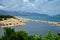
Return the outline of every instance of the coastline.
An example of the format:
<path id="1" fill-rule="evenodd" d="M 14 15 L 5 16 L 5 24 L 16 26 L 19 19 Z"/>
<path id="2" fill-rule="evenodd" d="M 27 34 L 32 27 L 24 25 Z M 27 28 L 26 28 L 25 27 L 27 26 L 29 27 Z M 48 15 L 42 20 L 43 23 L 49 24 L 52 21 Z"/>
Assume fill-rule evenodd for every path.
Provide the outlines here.
<path id="1" fill-rule="evenodd" d="M 60 22 L 54 22 L 42 20 L 36 20 L 27 18 L 23 18 L 15 16 L 15 18 L 9 18 L 6 20 L 0 21 L 0 28 L 8 27 L 15 26 L 21 26 L 26 25 L 26 22 L 30 20 L 33 22 L 41 22 L 51 24 L 58 26 L 60 26 Z M 3 26 L 1 26 L 2 23 Z"/>
<path id="2" fill-rule="evenodd" d="M 34 22 L 41 22 L 51 24 L 58 26 L 60 26 L 60 22 L 54 22 L 42 20 L 31 20 Z"/>
<path id="3" fill-rule="evenodd" d="M 60 27 L 60 22 L 55 22 L 43 20 L 39 20 L 33 19 L 25 18 L 23 19 L 31 20 L 33 22 L 41 22 L 51 24 L 55 25 Z M 17 17 L 20 18 L 22 17 Z"/>

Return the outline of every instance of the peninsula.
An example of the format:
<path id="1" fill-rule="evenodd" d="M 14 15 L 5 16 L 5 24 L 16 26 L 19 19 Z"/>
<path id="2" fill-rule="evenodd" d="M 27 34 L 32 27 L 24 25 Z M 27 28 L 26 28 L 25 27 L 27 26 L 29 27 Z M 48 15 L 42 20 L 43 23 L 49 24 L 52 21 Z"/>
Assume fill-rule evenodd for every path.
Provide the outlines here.
<path id="1" fill-rule="evenodd" d="M 26 19 L 22 18 L 18 18 L 14 16 L 6 15 L 0 15 L 0 28 L 3 27 L 1 28 L 6 27 L 16 26 L 20 26 L 25 25 Z"/>

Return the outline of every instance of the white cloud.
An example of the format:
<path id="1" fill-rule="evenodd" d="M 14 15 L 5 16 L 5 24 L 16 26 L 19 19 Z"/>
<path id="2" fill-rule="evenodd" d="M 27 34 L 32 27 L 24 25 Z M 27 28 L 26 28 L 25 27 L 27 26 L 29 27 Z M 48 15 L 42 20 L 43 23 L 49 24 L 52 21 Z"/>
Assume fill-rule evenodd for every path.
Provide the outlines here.
<path id="1" fill-rule="evenodd" d="M 29 2 L 29 0 L 23 0 L 23 2 Z"/>
<path id="2" fill-rule="evenodd" d="M 2 10 L 6 8 L 7 7 L 1 6 L 0 5 L 0 10 Z"/>

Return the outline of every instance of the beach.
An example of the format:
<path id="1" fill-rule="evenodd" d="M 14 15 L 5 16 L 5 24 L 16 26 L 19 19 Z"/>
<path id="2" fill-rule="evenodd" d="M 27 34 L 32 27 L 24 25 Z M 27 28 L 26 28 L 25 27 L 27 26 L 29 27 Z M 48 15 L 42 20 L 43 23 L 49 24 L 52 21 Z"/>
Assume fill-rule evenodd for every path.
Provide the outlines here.
<path id="1" fill-rule="evenodd" d="M 6 20 L 0 21 L 0 28 L 8 27 L 15 26 L 19 26 L 26 25 L 26 23 L 24 23 L 28 20 L 24 18 L 19 18 L 15 17 L 17 18 L 9 18 Z"/>

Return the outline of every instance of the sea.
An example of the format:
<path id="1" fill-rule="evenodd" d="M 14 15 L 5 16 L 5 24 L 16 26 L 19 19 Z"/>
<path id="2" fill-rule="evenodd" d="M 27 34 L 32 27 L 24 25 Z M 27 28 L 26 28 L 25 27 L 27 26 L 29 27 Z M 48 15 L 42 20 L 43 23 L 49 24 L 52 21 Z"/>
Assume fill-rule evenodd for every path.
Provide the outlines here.
<path id="1" fill-rule="evenodd" d="M 60 27 L 55 25 L 46 23 L 40 22 L 33 22 L 30 20 L 26 22 L 26 25 L 20 26 L 10 27 L 13 28 L 14 28 L 16 32 L 17 31 L 24 30 L 25 31 L 29 34 L 27 35 L 33 35 L 38 34 L 43 36 L 46 35 L 47 32 L 50 31 L 54 33 L 55 34 L 60 33 Z M 47 20 L 44 18 L 40 18 L 37 16 L 33 17 L 35 16 L 16 16 L 19 17 L 26 18 L 39 20 Z M 0 28 L 0 35 L 1 37 L 4 33 L 4 32 L 3 28 Z"/>

